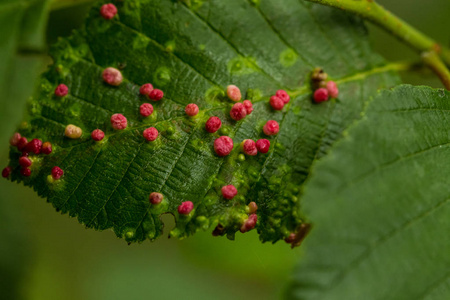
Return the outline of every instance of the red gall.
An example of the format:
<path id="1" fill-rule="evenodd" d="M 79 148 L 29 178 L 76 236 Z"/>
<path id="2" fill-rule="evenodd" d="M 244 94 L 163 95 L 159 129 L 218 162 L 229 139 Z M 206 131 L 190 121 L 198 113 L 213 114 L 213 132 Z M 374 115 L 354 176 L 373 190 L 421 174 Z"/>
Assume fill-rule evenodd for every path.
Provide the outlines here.
<path id="1" fill-rule="evenodd" d="M 322 102 L 330 100 L 329 99 L 329 94 L 327 89 L 325 88 L 320 88 L 315 91 L 313 96 L 314 102 L 318 103 Z"/>
<path id="2" fill-rule="evenodd" d="M 237 121 L 241 120 L 246 117 L 247 113 L 247 111 L 245 107 L 242 103 L 238 103 L 234 104 L 230 111 L 230 114 L 231 118 Z"/>
<path id="3" fill-rule="evenodd" d="M 251 101 L 249 100 L 245 100 L 244 99 L 243 104 L 246 110 L 247 115 L 250 115 L 253 111 L 253 105 Z"/>
<path id="4" fill-rule="evenodd" d="M 23 151 L 28 143 L 28 141 L 26 137 L 21 137 L 17 143 L 17 148 L 19 151 Z"/>
<path id="5" fill-rule="evenodd" d="M 294 233 L 290 233 L 290 235 L 289 236 L 285 238 L 285 242 L 289 244 L 291 244 L 295 241 L 296 237 L 296 234 Z"/>
<path id="6" fill-rule="evenodd" d="M 50 142 L 46 142 L 42 144 L 41 152 L 44 154 L 48 155 L 52 153 L 52 144 Z"/>
<path id="7" fill-rule="evenodd" d="M 276 96 L 280 98 L 284 103 L 285 104 L 289 103 L 290 99 L 290 97 L 286 91 L 284 90 L 278 90 L 275 95 Z"/>
<path id="8" fill-rule="evenodd" d="M 27 157 L 25 156 L 23 156 L 19 158 L 19 164 L 24 168 L 30 167 L 32 165 L 32 161 Z"/>
<path id="9" fill-rule="evenodd" d="M 105 19 L 108 20 L 112 19 L 117 13 L 117 9 L 115 5 L 110 3 L 108 4 L 103 4 L 105 5 L 101 6 L 100 11 L 101 16 Z"/>
<path id="10" fill-rule="evenodd" d="M 64 84 L 59 84 L 56 88 L 54 92 L 55 96 L 59 97 L 63 97 L 67 95 L 68 93 L 68 87 Z"/>
<path id="11" fill-rule="evenodd" d="M 42 144 L 43 144 L 41 140 L 37 139 L 32 139 L 31 141 L 27 143 L 24 149 L 25 151 L 29 153 L 31 152 L 35 154 L 40 154 L 41 152 Z"/>
<path id="12" fill-rule="evenodd" d="M 52 177 L 54 180 L 58 180 L 63 176 L 64 172 L 62 169 L 57 166 L 56 166 L 52 168 L 51 173 Z"/>
<path id="13" fill-rule="evenodd" d="M 259 152 L 264 154 L 268 152 L 270 147 L 270 141 L 266 139 L 259 139 L 256 143 L 256 147 L 258 151 Z"/>
<path id="14" fill-rule="evenodd" d="M 214 133 L 220 129 L 222 124 L 221 119 L 215 116 L 213 116 L 209 118 L 206 123 L 205 126 L 206 131 L 210 133 Z"/>
<path id="15" fill-rule="evenodd" d="M 245 139 L 241 144 L 242 151 L 246 154 L 251 156 L 255 156 L 258 153 L 255 141 L 254 141 L 250 139 Z"/>
<path id="16" fill-rule="evenodd" d="M 2 171 L 2 177 L 5 178 L 9 177 L 11 173 L 12 169 L 10 166 L 5 167 Z"/>
<path id="17" fill-rule="evenodd" d="M 193 116 L 197 115 L 199 111 L 199 107 L 195 104 L 193 103 L 188 104 L 185 108 L 185 113 L 189 116 Z"/>
<path id="18" fill-rule="evenodd" d="M 93 130 L 91 134 L 91 138 L 95 141 L 99 141 L 103 140 L 103 139 L 105 135 L 103 131 L 99 129 L 94 129 L 96 130 Z"/>
<path id="19" fill-rule="evenodd" d="M 263 132 L 267 135 L 271 136 L 272 135 L 276 135 L 279 131 L 279 126 L 278 122 L 273 120 L 268 120 L 270 121 L 267 121 L 263 128 Z"/>
<path id="20" fill-rule="evenodd" d="M 234 198 L 237 194 L 238 192 L 234 185 L 226 185 L 228 186 L 223 186 L 221 190 L 222 195 L 224 199 L 230 200 Z"/>
<path id="21" fill-rule="evenodd" d="M 227 86 L 227 95 L 229 99 L 235 102 L 237 102 L 241 100 L 241 98 L 242 98 L 240 89 L 236 86 L 234 85 L 231 85 Z"/>
<path id="22" fill-rule="evenodd" d="M 164 94 L 162 90 L 158 89 L 154 89 L 150 92 L 149 97 L 149 98 L 155 101 L 157 101 L 161 100 L 164 96 Z"/>
<path id="23" fill-rule="evenodd" d="M 118 113 L 113 115 L 112 115 L 110 119 L 112 127 L 116 130 L 122 130 L 126 128 L 128 124 L 127 122 L 127 118 L 123 115 Z"/>
<path id="24" fill-rule="evenodd" d="M 233 149 L 233 145 L 234 147 L 233 141 L 230 137 L 226 136 L 221 136 L 214 141 L 214 149 L 218 156 L 219 156 L 223 157 L 229 155 Z"/>
<path id="25" fill-rule="evenodd" d="M 153 106 L 149 103 L 143 103 L 140 107 L 140 113 L 142 117 L 146 117 L 151 116 L 154 110 Z"/>
<path id="26" fill-rule="evenodd" d="M 178 213 L 183 215 L 187 215 L 193 210 L 194 206 L 194 204 L 190 201 L 184 201 L 186 202 L 182 202 L 178 207 Z"/>
<path id="27" fill-rule="evenodd" d="M 274 110 L 282 110 L 285 104 L 281 98 L 277 96 L 272 96 L 269 101 L 269 103 Z"/>
<path id="28" fill-rule="evenodd" d="M 155 127 L 151 127 L 144 130 L 143 133 L 144 138 L 148 141 L 155 141 L 158 137 L 159 133 L 157 129 Z"/>
<path id="29" fill-rule="evenodd" d="M 154 205 L 156 205 L 162 202 L 163 198 L 164 198 L 162 194 L 157 192 L 152 192 L 149 197 L 149 202 Z"/>
<path id="30" fill-rule="evenodd" d="M 240 229 L 241 232 L 244 233 L 254 228 L 255 228 L 257 221 L 257 215 L 255 214 L 251 214 L 248 218 L 243 224 Z"/>
<path id="31" fill-rule="evenodd" d="M 20 172 L 23 176 L 27 177 L 31 176 L 31 169 L 27 168 L 22 168 Z"/>
<path id="32" fill-rule="evenodd" d="M 141 86 L 139 91 L 141 95 L 146 96 L 148 97 L 150 93 L 153 89 L 153 85 L 149 83 L 146 83 Z"/>
<path id="33" fill-rule="evenodd" d="M 108 67 L 103 71 L 102 75 L 104 82 L 105 82 L 110 85 L 114 86 L 118 86 L 122 83 L 123 79 L 123 77 L 121 73 L 118 69 L 112 67 Z"/>

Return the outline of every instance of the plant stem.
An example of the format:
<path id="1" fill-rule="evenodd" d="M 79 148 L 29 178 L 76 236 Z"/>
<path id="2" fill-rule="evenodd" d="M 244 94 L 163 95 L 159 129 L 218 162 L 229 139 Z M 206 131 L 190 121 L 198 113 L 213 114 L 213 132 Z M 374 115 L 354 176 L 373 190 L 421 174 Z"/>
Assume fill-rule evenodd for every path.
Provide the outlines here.
<path id="1" fill-rule="evenodd" d="M 413 27 L 375 2 L 375 0 L 306 0 L 308 1 L 341 9 L 355 14 L 376 24 L 401 40 L 420 53 L 428 52 L 432 51 L 440 56 L 442 61 L 450 67 L 450 49 L 447 48 L 440 45 L 435 41 Z"/>
<path id="2" fill-rule="evenodd" d="M 430 67 L 440 78 L 447 90 L 450 90 L 450 72 L 438 54 L 434 51 L 430 51 L 428 52 L 424 52 L 422 55 L 422 59 L 426 65 Z"/>

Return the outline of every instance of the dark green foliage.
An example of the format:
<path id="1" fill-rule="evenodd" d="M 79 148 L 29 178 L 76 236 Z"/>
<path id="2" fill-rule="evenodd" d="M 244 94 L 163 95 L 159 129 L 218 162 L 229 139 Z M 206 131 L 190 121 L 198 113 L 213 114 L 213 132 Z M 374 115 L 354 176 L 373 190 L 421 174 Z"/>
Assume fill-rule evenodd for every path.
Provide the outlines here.
<path id="1" fill-rule="evenodd" d="M 314 223 L 313 232 L 305 243 L 305 255 L 297 270 L 289 299 L 448 299 L 450 295 L 449 282 L 450 250 L 450 186 L 448 181 L 450 177 L 449 123 L 450 93 L 425 87 L 400 86 L 391 91 L 384 91 L 371 102 L 363 118 L 352 127 L 323 160 L 316 164 L 311 178 L 306 185 L 303 199 L 306 213 Z"/>
<path id="2" fill-rule="evenodd" d="M 247 216 L 244 206 L 254 200 L 258 205 L 258 230 L 261 240 L 274 242 L 285 237 L 302 223 L 299 190 L 308 176 L 311 164 L 322 156 L 347 127 L 359 118 L 367 100 L 380 88 L 396 85 L 399 80 L 381 58 L 370 51 L 364 28 L 359 20 L 334 10 L 294 0 L 249 1 L 243 0 L 187 1 L 114 1 L 119 10 L 118 16 L 108 22 L 99 16 L 100 3 L 93 7 L 84 28 L 55 46 L 52 53 L 55 62 L 43 77 L 37 96 L 29 102 L 29 117 L 20 130 L 23 135 L 52 142 L 53 154 L 34 160 L 32 177 L 26 179 L 21 176 L 17 161 L 20 154 L 16 149 L 11 149 L 11 164 L 15 167 L 12 178 L 32 187 L 62 212 L 78 218 L 86 226 L 101 230 L 110 228 L 130 242 L 154 239 L 162 233 L 162 225 L 158 215 L 169 212 L 175 215 L 177 223 L 170 236 L 182 238 L 201 230 L 212 230 L 219 222 L 231 239 Z M 312 105 L 308 74 L 316 66 L 322 66 L 339 85 L 340 98 L 320 105 Z M 262 127 L 269 118 L 280 122 L 280 133 L 271 139 L 272 146 L 268 154 L 240 159 L 238 145 L 242 140 L 263 138 Z M 237 123 L 228 116 L 232 102 L 223 97 L 227 84 L 238 84 L 245 98 L 254 102 L 254 113 Z M 139 93 L 139 86 L 148 82 L 165 91 L 165 99 L 154 103 L 155 113 L 145 121 L 139 114 L 139 107 L 145 100 Z M 220 134 L 232 137 L 236 146 L 231 155 L 221 159 L 214 153 L 213 142 Z M 293 98 L 282 112 L 273 112 L 267 101 L 279 88 L 287 89 Z M 102 69 L 112 66 L 121 69 L 125 80 L 120 87 L 107 86 L 101 80 Z M 128 118 L 129 128 L 115 133 L 108 120 L 113 113 L 122 113 Z M 214 114 L 223 120 L 223 128 L 213 135 L 204 130 L 205 121 Z M 82 139 L 70 140 L 63 136 L 66 124 L 75 124 L 83 129 Z M 240 192 L 231 202 L 221 198 L 220 187 L 233 183 Z M 177 215 L 177 206 L 187 199 L 194 203 L 194 211 L 189 217 Z M 143 129 L 155 126 L 161 135 L 154 143 L 146 142 L 142 135 Z M 184 106 L 192 101 L 201 108 L 197 118 L 187 118 L 184 113 Z M 51 168 L 56 165 L 64 169 L 65 175 L 58 183 L 47 179 Z M 147 198 L 151 192 L 162 192 L 166 201 L 158 206 L 151 206 Z M 53 97 L 53 91 L 60 82 L 68 85 L 70 94 L 63 98 Z M 107 136 L 100 144 L 90 139 L 90 131 L 101 128 Z"/>

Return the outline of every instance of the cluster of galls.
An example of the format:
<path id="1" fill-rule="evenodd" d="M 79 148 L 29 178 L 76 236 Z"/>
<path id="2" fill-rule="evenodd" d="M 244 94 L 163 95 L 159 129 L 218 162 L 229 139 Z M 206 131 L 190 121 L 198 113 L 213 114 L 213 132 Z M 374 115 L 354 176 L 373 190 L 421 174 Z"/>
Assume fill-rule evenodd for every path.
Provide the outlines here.
<path id="1" fill-rule="evenodd" d="M 20 133 L 15 133 L 10 140 L 10 145 L 17 148 L 22 154 L 18 160 L 18 163 L 21 169 L 20 170 L 21 175 L 28 177 L 32 174 L 31 167 L 33 163 L 33 156 L 42 154 L 47 155 L 52 154 L 52 145 L 49 141 L 44 143 L 39 139 L 32 139 L 29 143 L 26 137 L 22 137 Z M 63 174 L 63 172 L 59 167 L 55 166 L 52 170 L 52 176 L 54 180 L 60 179 Z M 6 178 L 9 177 L 12 171 L 12 166 L 8 166 L 2 170 L 2 177 Z"/>
<path id="2" fill-rule="evenodd" d="M 312 73 L 311 79 L 312 83 L 312 87 L 314 91 L 313 98 L 314 102 L 318 103 L 322 102 L 327 101 L 331 98 L 338 98 L 339 92 L 337 85 L 334 81 L 328 79 L 328 74 L 324 72 L 323 68 L 315 68 Z"/>

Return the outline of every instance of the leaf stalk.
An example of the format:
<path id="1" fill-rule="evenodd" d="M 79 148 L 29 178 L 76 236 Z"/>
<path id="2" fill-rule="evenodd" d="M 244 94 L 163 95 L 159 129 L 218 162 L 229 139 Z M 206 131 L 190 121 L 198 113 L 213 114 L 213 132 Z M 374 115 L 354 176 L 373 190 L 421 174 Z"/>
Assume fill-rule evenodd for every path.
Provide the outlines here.
<path id="1" fill-rule="evenodd" d="M 441 73 L 435 73 L 442 79 L 443 70 L 442 67 L 446 68 L 445 64 L 450 67 L 450 49 L 441 45 L 432 39 L 410 25 L 377 3 L 373 0 L 307 0 L 307 1 L 333 7 L 350 12 L 374 23 L 387 31 L 414 49 L 421 54 L 434 52 L 440 59 L 444 66 L 440 65 L 437 69 Z M 436 72 L 436 64 L 432 67 L 429 63 L 428 65 Z M 443 83 L 448 89 L 447 83 L 443 81 Z M 432 61 L 436 61 L 435 57 Z"/>

